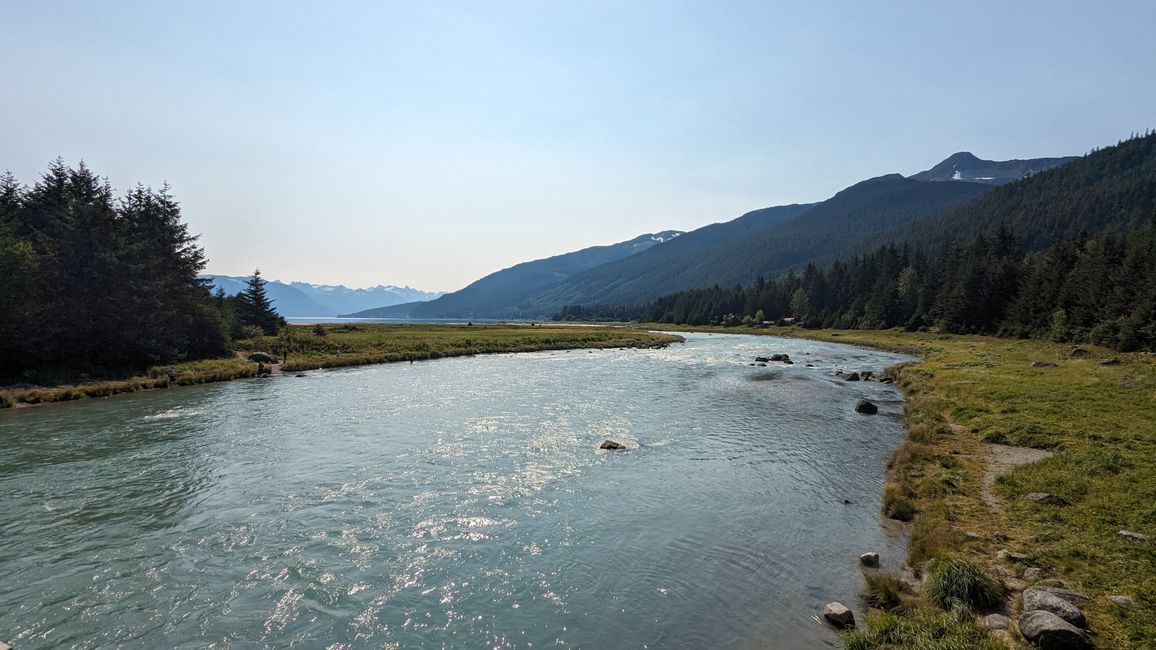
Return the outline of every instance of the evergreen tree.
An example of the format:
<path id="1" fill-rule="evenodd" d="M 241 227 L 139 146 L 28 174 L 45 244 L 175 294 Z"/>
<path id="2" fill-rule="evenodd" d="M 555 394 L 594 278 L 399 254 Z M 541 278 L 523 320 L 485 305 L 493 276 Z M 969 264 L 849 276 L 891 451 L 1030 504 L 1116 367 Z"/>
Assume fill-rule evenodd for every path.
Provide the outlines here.
<path id="1" fill-rule="evenodd" d="M 265 286 L 268 282 L 261 277 L 259 269 L 256 269 L 252 275 L 248 277 L 246 289 L 236 296 L 236 307 L 235 336 L 240 335 L 240 328 L 247 326 L 254 326 L 260 328 L 265 335 L 275 335 L 279 328 L 284 326 L 286 322 L 276 311 L 266 293 Z"/>

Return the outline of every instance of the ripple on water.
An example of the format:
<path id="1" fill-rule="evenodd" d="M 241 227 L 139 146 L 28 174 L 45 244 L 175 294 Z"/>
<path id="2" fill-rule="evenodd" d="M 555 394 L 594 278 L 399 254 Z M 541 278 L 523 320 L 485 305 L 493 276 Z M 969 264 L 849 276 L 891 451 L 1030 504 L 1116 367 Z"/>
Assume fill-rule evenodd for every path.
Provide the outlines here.
<path id="1" fill-rule="evenodd" d="M 0 488 L 7 496 L 0 529 L 23 544 L 0 546 L 8 590 L 0 594 L 0 629 L 12 630 L 18 647 L 158 646 L 176 637 L 223 648 L 329 644 L 327 648 L 410 647 L 757 647 L 764 638 L 808 648 L 830 640 L 808 617 L 827 599 L 854 599 L 859 582 L 854 560 L 866 546 L 898 558 L 903 544 L 881 528 L 877 517 L 884 459 L 900 438 L 901 403 L 892 389 L 875 384 L 850 385 L 829 375 L 838 368 L 881 370 L 899 357 L 820 343 L 734 336 L 691 336 L 688 344 L 660 350 L 510 355 L 321 372 L 304 381 L 245 382 L 140 395 L 36 413 L 0 414 Z M 868 395 L 892 418 L 856 418 L 847 404 Z M 751 369 L 749 359 L 776 351 L 792 354 L 795 366 Z M 605 437 L 625 442 L 630 450 L 611 454 L 596 448 Z"/>

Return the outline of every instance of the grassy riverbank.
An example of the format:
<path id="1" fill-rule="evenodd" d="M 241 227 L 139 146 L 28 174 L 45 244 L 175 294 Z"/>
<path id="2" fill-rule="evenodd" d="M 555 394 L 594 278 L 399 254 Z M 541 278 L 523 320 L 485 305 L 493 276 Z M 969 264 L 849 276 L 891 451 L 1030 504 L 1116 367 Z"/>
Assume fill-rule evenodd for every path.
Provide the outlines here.
<path id="1" fill-rule="evenodd" d="M 257 365 L 243 358 L 253 352 L 260 351 L 274 354 L 283 360 L 276 370 L 287 372 L 378 363 L 433 359 L 456 356 L 565 349 L 630 347 L 643 348 L 663 346 L 678 341 L 679 337 L 621 328 L 583 326 L 375 324 L 330 324 L 321 326 L 291 325 L 281 335 L 236 341 L 237 356 L 176 364 L 176 385 L 190 385 L 256 376 Z M 112 395 L 168 387 L 167 366 L 157 366 L 138 376 L 50 386 L 13 386 L 0 388 L 0 408 Z"/>
<path id="2" fill-rule="evenodd" d="M 1156 648 L 1156 459 L 1156 357 L 1085 346 L 1087 356 L 1071 357 L 1072 346 L 1039 341 L 892 331 L 849 331 L 730 328 L 718 331 L 804 337 L 880 348 L 915 355 L 921 360 L 897 368 L 897 383 L 905 395 L 907 439 L 895 452 L 889 467 L 884 507 L 888 514 L 914 521 L 908 561 L 915 568 L 932 558 L 959 555 L 1003 577 L 1013 592 L 1031 582 L 1022 579 L 1025 567 L 1040 567 L 1042 579 L 1055 579 L 1093 598 L 1084 608 L 1098 648 Z M 936 612 L 925 600 L 905 597 L 902 616 L 877 616 L 875 630 L 886 627 L 887 635 L 870 632 L 849 637 L 848 647 L 926 647 L 932 630 L 942 625 L 940 640 L 958 638 L 959 647 L 975 647 L 983 631 Z M 1028 556 L 1018 564 L 996 558 L 1000 549 Z M 1128 595 L 1136 606 L 1121 606 L 1109 600 L 1109 595 Z M 1145 542 L 1118 535 L 1121 529 L 1149 536 Z M 1016 455 L 1045 459 L 1016 466 Z M 1031 367 L 1037 361 L 1052 362 L 1055 366 Z M 1040 501 L 1028 497 L 1041 493 L 1052 495 Z M 1050 454 L 1033 454 L 1021 448 L 1043 450 Z M 1118 359 L 1120 364 L 1102 365 L 1105 359 Z"/>

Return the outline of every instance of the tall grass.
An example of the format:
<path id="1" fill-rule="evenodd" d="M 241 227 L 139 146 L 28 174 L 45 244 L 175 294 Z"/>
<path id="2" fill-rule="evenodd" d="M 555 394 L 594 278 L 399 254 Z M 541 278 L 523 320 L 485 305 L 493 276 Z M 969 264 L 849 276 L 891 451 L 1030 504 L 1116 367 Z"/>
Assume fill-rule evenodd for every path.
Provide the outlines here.
<path id="1" fill-rule="evenodd" d="M 975 610 L 986 611 L 1000 607 L 1008 594 L 1003 584 L 975 562 L 958 555 L 947 555 L 937 561 L 933 567 L 924 586 L 923 593 L 928 600 L 941 608 L 950 609 L 963 605 Z"/>

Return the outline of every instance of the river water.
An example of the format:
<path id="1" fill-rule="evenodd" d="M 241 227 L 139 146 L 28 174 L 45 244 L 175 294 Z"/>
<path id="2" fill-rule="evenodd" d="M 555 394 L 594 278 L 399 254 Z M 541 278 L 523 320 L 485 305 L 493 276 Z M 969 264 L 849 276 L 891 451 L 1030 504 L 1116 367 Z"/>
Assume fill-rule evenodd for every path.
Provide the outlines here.
<path id="1" fill-rule="evenodd" d="M 900 396 L 890 385 L 839 380 L 833 370 L 882 370 L 901 356 L 835 344 L 763 337 L 691 334 L 687 342 L 662 350 L 558 351 L 364 367 L 170 390 L 0 412 L 0 638 L 19 649 L 64 647 L 201 648 L 812 648 L 835 644 L 835 636 L 812 618 L 831 599 L 854 605 L 861 584 L 856 557 L 869 549 L 882 552 L 885 567 L 902 561 L 904 540 L 878 516 L 886 456 L 902 440 Z M 754 356 L 788 352 L 795 366 L 749 367 Z M 856 415 L 852 406 L 866 396 L 881 406 L 876 416 Z M 605 437 L 624 442 L 626 451 L 598 451 Z"/>

